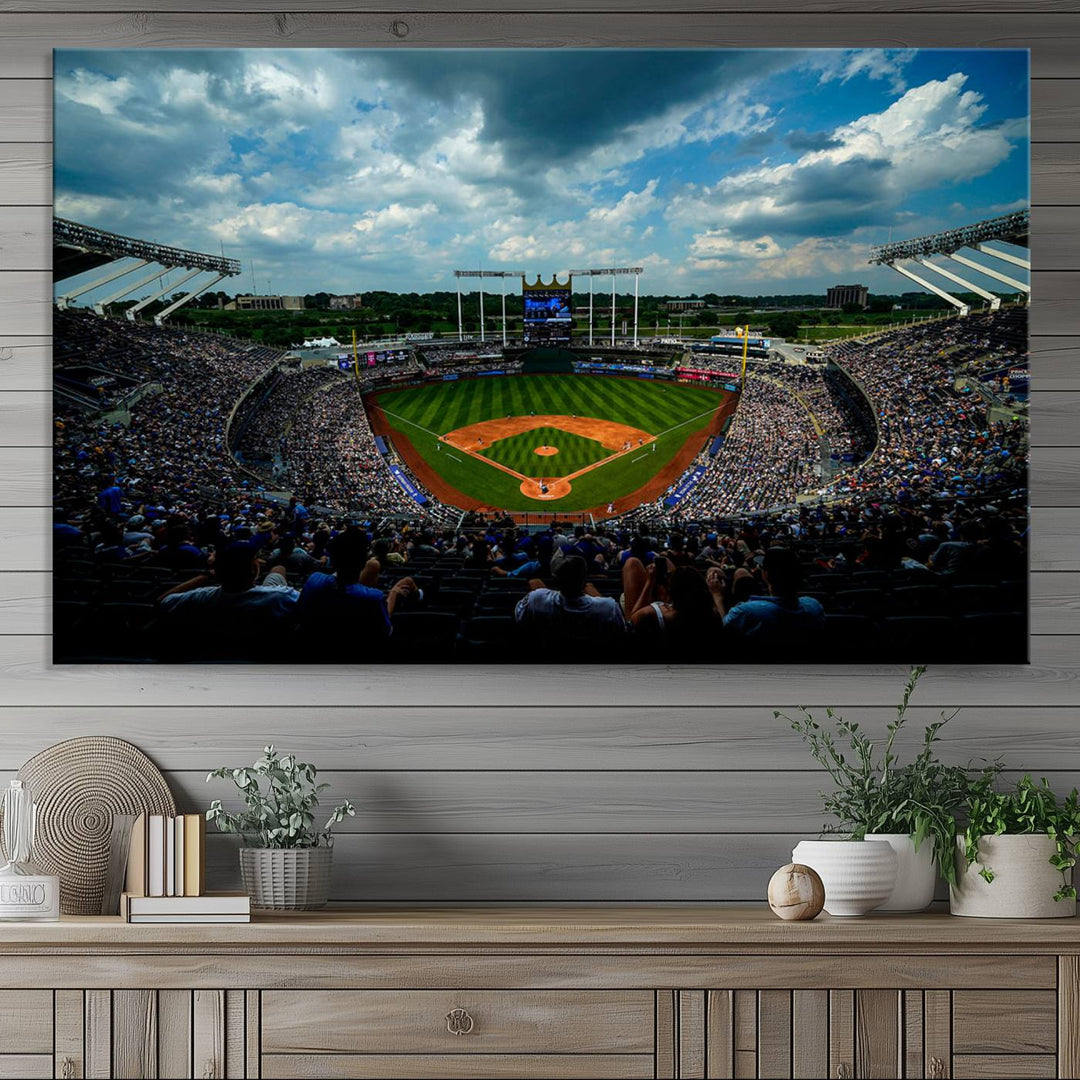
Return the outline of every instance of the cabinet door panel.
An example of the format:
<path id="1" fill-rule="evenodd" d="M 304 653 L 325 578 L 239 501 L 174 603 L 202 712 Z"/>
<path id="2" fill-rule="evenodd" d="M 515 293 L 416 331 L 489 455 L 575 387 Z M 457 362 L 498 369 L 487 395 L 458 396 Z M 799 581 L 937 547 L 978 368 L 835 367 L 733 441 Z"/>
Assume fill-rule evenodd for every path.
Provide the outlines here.
<path id="1" fill-rule="evenodd" d="M 757 1077 L 757 992 L 750 990 L 736 990 L 734 994 L 734 1074 L 737 1079 Z"/>
<path id="2" fill-rule="evenodd" d="M 162 1080 L 188 1080 L 192 1075 L 192 1012 L 193 996 L 191 990 L 161 990 L 157 992 L 158 1004 L 158 1077 Z"/>
<path id="3" fill-rule="evenodd" d="M 1056 1055 L 972 1054 L 959 1054 L 954 1056 L 952 1076 L 957 1080 L 1022 1080 L 1029 1078 L 1051 1078 L 1058 1076 Z"/>
<path id="4" fill-rule="evenodd" d="M 948 990 L 926 990 L 924 994 L 923 1028 L 924 1032 L 924 1073 L 916 1074 L 931 1077 L 943 1077 L 948 1075 L 948 1065 L 952 1057 L 952 1026 L 951 1021 L 952 993 Z"/>
<path id="5" fill-rule="evenodd" d="M 758 1076 L 763 1080 L 784 1080 L 792 1075 L 792 1055 L 791 1036 L 792 1014 L 792 992 L 788 990 L 763 990 L 758 993 Z"/>
<path id="6" fill-rule="evenodd" d="M 86 1077 L 90 1080 L 109 1080 L 112 1076 L 112 1023 L 111 992 L 107 990 L 86 990 L 84 997 L 85 1011 L 84 1015 L 85 1039 L 85 1061 Z"/>
<path id="7" fill-rule="evenodd" d="M 80 990 L 56 990 L 55 995 L 55 1061 L 53 1075 L 58 1080 L 82 1080 L 86 1076 L 84 1061 L 84 1034 L 85 1016 L 84 993 Z"/>
<path id="8" fill-rule="evenodd" d="M 923 991 L 903 991 L 903 1039 L 904 1077 L 917 1078 L 924 1076 L 924 1006 Z"/>
<path id="9" fill-rule="evenodd" d="M 711 1080 L 731 1080 L 735 1075 L 734 1056 L 735 1052 L 734 1035 L 734 990 L 712 990 L 707 992 L 706 1029 L 706 1048 L 707 1052 L 706 1075 Z"/>
<path id="10" fill-rule="evenodd" d="M 862 1080 L 892 1080 L 900 1077 L 899 1040 L 900 999 L 898 990 L 857 990 L 856 995 L 856 1036 L 857 1076 Z"/>
<path id="11" fill-rule="evenodd" d="M 0 1052 L 10 1055 L 28 1055 L 49 1054 L 53 1053 L 53 992 L 49 990 L 0 990 Z"/>
<path id="12" fill-rule="evenodd" d="M 115 1080 L 155 1080 L 158 1076 L 158 1054 L 157 993 L 151 990 L 115 990 L 112 996 L 113 1072 Z"/>
<path id="13" fill-rule="evenodd" d="M 792 1005 L 792 1076 L 797 1080 L 817 1080 L 828 1075 L 829 1039 L 829 1021 L 828 992 L 821 990 L 794 990 Z"/>
<path id="14" fill-rule="evenodd" d="M 54 1060 L 53 1054 L 0 1054 L 0 1080 L 47 1080 L 52 1077 Z"/>
<path id="15" fill-rule="evenodd" d="M 698 990 L 680 990 L 678 994 L 678 1011 L 680 1036 L 678 1077 L 682 1080 L 705 1080 L 705 992 Z"/>
<path id="16" fill-rule="evenodd" d="M 829 990 L 829 1077 L 850 1078 L 855 1076 L 855 1054 L 854 991 L 848 990 Z"/>
<path id="17" fill-rule="evenodd" d="M 1053 991 L 994 991 L 958 990 L 953 993 L 953 1051 L 958 1054 L 1046 1054 L 1055 1052 L 1057 1033 L 1057 994 Z"/>

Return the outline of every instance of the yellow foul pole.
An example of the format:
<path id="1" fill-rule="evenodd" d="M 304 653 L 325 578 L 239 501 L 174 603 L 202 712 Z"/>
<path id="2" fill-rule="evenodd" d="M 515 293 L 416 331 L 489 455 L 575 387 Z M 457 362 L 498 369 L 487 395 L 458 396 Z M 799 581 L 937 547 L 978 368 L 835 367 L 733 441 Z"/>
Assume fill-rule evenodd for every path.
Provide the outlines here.
<path id="1" fill-rule="evenodd" d="M 743 335 L 744 345 L 742 359 L 742 365 L 740 383 L 740 390 L 743 387 L 745 380 L 747 361 L 748 346 L 749 324 L 743 328 Z"/>
<path id="2" fill-rule="evenodd" d="M 354 377 L 358 387 L 360 385 L 356 330 L 354 327 L 352 333 L 352 340 L 354 364 Z"/>

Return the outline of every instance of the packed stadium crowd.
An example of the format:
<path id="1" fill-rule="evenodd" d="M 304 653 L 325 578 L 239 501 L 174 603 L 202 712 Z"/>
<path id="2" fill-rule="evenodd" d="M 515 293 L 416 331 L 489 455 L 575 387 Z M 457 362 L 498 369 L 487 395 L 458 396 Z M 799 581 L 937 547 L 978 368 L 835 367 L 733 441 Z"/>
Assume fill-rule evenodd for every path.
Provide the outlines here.
<path id="1" fill-rule="evenodd" d="M 266 389 L 256 393 L 249 413 L 241 424 L 234 422 L 235 448 L 246 462 L 253 463 L 269 463 L 280 457 L 285 432 L 292 426 L 296 412 L 309 396 L 330 383 L 341 380 L 345 376 L 335 370 L 319 366 L 297 370 L 293 369 L 281 370 L 273 374 Z"/>
<path id="2" fill-rule="evenodd" d="M 305 502 L 322 506 L 390 513 L 416 514 L 417 504 L 394 479 L 376 445 L 365 408 L 351 379 L 337 379 L 301 402 L 292 414 L 292 425 L 282 439 L 282 454 L 286 464 L 286 482 Z"/>
<path id="3" fill-rule="evenodd" d="M 793 502 L 797 495 L 812 485 L 820 465 L 820 451 L 817 437 L 808 409 L 786 386 L 756 374 L 748 374 L 739 405 L 719 453 L 713 458 L 704 453 L 698 462 L 706 466 L 706 473 L 679 505 L 686 515 L 712 516 L 741 510 L 752 511 Z"/>
<path id="4" fill-rule="evenodd" d="M 819 475 L 822 453 L 811 410 L 829 437 L 865 438 L 856 415 L 817 370 L 771 365 L 753 368 L 719 453 L 699 457 L 705 475 L 675 507 L 649 504 L 609 522 L 528 530 L 471 516 L 447 527 L 407 496 L 385 465 L 352 380 L 324 368 L 268 377 L 281 355 L 249 344 L 173 329 L 129 326 L 67 313 L 58 324 L 58 363 L 94 363 L 161 388 L 132 407 L 129 423 L 105 423 L 100 413 L 58 404 L 56 417 L 55 548 L 58 659 L 418 661 L 479 660 L 770 662 L 816 659 L 908 659 L 924 648 L 936 659 L 1022 659 L 1026 552 L 1026 430 L 1020 421 L 992 424 L 977 396 L 955 390 L 956 364 L 976 364 L 983 348 L 1020 364 L 1014 316 L 997 313 L 839 344 L 828 351 L 870 397 L 880 439 L 867 461 L 853 460 L 827 484 Z M 226 419 L 247 388 L 265 375 L 239 444 L 245 453 L 280 454 L 291 499 L 269 496 L 235 461 L 226 440 Z M 807 493 L 823 500 L 795 505 Z"/>

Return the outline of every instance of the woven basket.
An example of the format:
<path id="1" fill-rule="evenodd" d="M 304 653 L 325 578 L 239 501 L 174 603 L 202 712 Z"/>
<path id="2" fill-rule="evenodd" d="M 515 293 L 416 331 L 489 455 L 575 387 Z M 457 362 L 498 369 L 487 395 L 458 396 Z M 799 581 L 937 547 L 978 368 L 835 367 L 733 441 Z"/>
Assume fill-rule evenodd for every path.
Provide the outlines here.
<path id="1" fill-rule="evenodd" d="M 37 805 L 35 859 L 44 873 L 59 875 L 61 886 L 61 913 L 100 915 L 109 857 L 110 839 L 114 815 L 147 813 L 176 816 L 175 801 L 161 772 L 143 752 L 125 741 L 111 737 L 88 736 L 69 739 L 47 748 L 27 761 L 17 774 L 29 787 Z"/>
<path id="2" fill-rule="evenodd" d="M 332 848 L 319 846 L 314 848 L 284 849 L 241 847 L 239 852 L 243 886 L 255 908 L 279 910 L 312 910 L 324 907 L 328 900 L 332 861 Z"/>

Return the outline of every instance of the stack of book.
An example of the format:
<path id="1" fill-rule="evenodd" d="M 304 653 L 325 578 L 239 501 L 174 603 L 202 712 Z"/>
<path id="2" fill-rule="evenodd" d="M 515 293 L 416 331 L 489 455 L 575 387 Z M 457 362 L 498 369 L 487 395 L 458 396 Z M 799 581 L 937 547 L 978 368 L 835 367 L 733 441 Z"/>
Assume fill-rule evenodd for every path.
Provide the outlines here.
<path id="1" fill-rule="evenodd" d="M 141 896 L 124 893 L 121 898 L 121 915 L 129 923 L 250 923 L 250 900 L 246 893 L 211 893 L 194 896 L 175 896 L 163 897 Z"/>
<path id="2" fill-rule="evenodd" d="M 127 922 L 250 922 L 250 902 L 246 893 L 207 893 L 205 886 L 206 821 L 202 814 L 186 814 L 173 817 L 158 815 L 139 815 L 132 824 L 129 844 L 125 891 L 120 899 L 120 912 Z"/>

